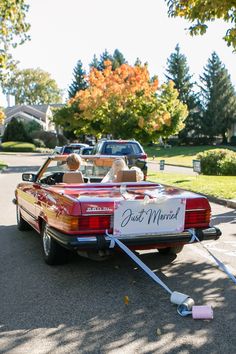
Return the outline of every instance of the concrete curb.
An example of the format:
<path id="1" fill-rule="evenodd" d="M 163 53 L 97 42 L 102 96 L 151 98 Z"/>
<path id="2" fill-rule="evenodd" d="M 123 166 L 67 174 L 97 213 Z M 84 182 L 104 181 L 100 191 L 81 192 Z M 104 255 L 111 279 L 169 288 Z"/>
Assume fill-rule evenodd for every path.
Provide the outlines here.
<path id="1" fill-rule="evenodd" d="M 207 197 L 209 201 L 214 203 L 218 204 L 231 208 L 236 209 L 236 200 L 230 200 L 218 198 L 211 196 L 207 195 L 203 195 Z"/>

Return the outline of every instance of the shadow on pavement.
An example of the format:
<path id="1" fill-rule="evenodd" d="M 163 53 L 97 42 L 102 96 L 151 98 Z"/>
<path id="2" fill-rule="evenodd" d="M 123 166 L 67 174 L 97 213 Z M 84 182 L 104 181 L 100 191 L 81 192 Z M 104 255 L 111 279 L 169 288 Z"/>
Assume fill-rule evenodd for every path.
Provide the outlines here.
<path id="1" fill-rule="evenodd" d="M 225 223 L 236 224 L 236 209 L 225 213 L 217 214 L 213 216 L 212 215 L 211 224 L 214 226 L 216 226 L 222 223 Z"/>
<path id="2" fill-rule="evenodd" d="M 40 237 L 33 231 L 19 232 L 14 224 L 10 226 L 0 226 L 0 264 L 1 274 L 0 283 L 1 305 L 0 328 L 0 342 L 2 353 L 29 353 L 23 348 L 29 348 L 29 342 L 34 343 L 34 353 L 172 353 L 233 353 L 236 345 L 236 337 L 230 334 L 236 320 L 235 301 L 235 285 L 216 269 L 195 257 L 184 263 L 180 254 L 176 259 L 153 252 L 142 254 L 141 258 L 170 288 L 191 295 L 198 305 L 211 304 L 215 311 L 215 319 L 211 321 L 194 321 L 191 317 L 181 318 L 176 311 L 176 306 L 170 303 L 168 293 L 156 284 L 125 255 L 116 254 L 105 262 L 97 262 L 72 255 L 70 263 L 55 267 L 47 266 L 42 259 Z M 124 302 L 124 296 L 129 296 L 128 306 Z"/>

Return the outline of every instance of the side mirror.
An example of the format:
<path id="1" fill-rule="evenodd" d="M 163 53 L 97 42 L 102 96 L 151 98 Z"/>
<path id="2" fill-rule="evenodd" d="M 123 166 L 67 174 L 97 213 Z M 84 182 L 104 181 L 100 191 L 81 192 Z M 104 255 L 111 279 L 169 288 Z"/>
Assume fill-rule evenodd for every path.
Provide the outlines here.
<path id="1" fill-rule="evenodd" d="M 23 173 L 22 175 L 22 179 L 23 181 L 34 182 L 36 181 L 36 175 L 32 173 Z"/>

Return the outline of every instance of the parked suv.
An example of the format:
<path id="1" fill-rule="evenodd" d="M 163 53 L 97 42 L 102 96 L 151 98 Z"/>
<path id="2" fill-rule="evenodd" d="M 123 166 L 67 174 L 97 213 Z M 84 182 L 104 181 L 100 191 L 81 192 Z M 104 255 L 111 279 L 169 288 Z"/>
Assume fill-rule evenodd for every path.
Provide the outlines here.
<path id="1" fill-rule="evenodd" d="M 95 146 L 92 153 L 93 154 L 109 155 L 126 156 L 128 165 L 129 167 L 136 166 L 142 170 L 144 174 L 144 178 L 146 181 L 147 171 L 147 155 L 144 151 L 140 143 L 134 140 L 100 140 Z"/>

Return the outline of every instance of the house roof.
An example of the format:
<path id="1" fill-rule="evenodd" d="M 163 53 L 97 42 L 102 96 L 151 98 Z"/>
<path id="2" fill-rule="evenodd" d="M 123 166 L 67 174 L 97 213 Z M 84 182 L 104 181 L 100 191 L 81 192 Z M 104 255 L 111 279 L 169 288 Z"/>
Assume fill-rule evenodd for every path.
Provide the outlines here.
<path id="1" fill-rule="evenodd" d="M 39 111 L 43 113 L 46 113 L 50 105 L 48 104 L 44 104 L 40 105 L 16 105 L 11 107 L 7 107 L 5 110 L 6 115 L 8 115 L 12 113 L 12 111 L 20 111 L 18 110 L 24 111 L 27 107 Z"/>

